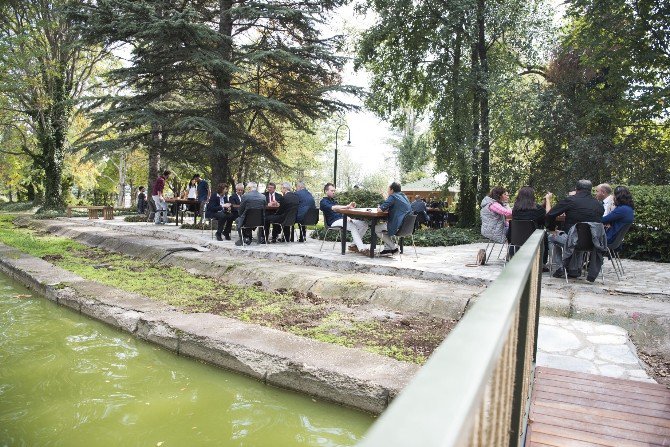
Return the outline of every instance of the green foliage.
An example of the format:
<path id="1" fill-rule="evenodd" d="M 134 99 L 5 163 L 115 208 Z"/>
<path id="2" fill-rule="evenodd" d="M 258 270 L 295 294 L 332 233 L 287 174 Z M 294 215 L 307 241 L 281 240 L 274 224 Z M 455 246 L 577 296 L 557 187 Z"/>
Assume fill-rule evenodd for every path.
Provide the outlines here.
<path id="1" fill-rule="evenodd" d="M 384 202 L 384 198 L 380 193 L 362 188 L 353 188 L 344 192 L 337 192 L 336 199 L 339 204 L 344 205 L 348 204 L 351 202 L 355 202 L 357 207 L 362 208 L 377 208 L 380 204 Z"/>
<path id="2" fill-rule="evenodd" d="M 670 186 L 631 186 L 630 189 L 633 196 L 635 207 L 635 223 L 625 238 L 622 255 L 632 259 L 666 262 L 670 262 Z"/>
<path id="3" fill-rule="evenodd" d="M 9 203 L 0 203 L 0 211 L 9 213 L 16 212 L 23 212 L 30 211 L 34 210 L 35 206 L 34 202 L 15 202 Z"/>
<path id="4" fill-rule="evenodd" d="M 450 246 L 475 243 L 480 242 L 483 240 L 478 230 L 470 228 L 446 227 L 439 229 L 424 228 L 417 230 L 414 234 L 415 246 L 431 247 Z M 311 237 L 317 239 L 322 240 L 324 235 L 324 228 L 320 227 L 311 233 Z M 333 231 L 330 231 L 326 240 L 334 242 L 338 234 Z M 363 237 L 363 243 L 370 244 L 370 233 L 369 229 Z M 349 232 L 346 237 L 348 242 L 352 241 Z M 406 247 L 411 242 L 406 239 L 405 243 Z"/>

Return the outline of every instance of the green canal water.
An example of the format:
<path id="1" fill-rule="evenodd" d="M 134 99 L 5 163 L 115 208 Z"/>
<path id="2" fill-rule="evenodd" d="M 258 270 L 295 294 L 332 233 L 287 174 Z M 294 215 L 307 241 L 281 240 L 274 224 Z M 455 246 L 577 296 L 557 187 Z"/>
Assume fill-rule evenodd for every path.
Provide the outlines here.
<path id="1" fill-rule="evenodd" d="M 96 446 L 235 446 L 275 447 L 290 446 L 348 446 L 356 444 L 373 421 L 371 416 L 294 393 L 264 385 L 260 382 L 173 354 L 82 316 L 40 297 L 0 273 L 0 446 Z"/>

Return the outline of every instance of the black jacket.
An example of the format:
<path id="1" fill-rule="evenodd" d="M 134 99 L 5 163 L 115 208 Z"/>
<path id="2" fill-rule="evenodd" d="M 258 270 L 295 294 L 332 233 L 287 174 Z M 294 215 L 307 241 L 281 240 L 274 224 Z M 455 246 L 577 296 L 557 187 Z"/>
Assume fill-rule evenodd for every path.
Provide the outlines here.
<path id="1" fill-rule="evenodd" d="M 229 202 L 233 205 L 237 205 L 239 206 L 241 204 L 241 200 L 236 193 L 229 195 Z M 231 212 L 235 220 L 238 216 L 238 208 L 232 207 L 231 208 Z"/>
<path id="2" fill-rule="evenodd" d="M 274 196 L 275 194 L 275 200 L 279 203 L 282 197 L 282 194 L 276 191 L 275 190 Z M 267 203 L 269 203 L 269 192 L 267 191 L 266 190 L 263 194 L 265 197 Z"/>
<path id="3" fill-rule="evenodd" d="M 577 222 L 600 222 L 604 212 L 604 208 L 602 204 L 592 196 L 590 192 L 584 191 L 577 191 L 575 195 L 569 196 L 557 203 L 546 215 L 546 226 L 549 231 L 556 229 L 556 217 L 564 213 L 566 214 L 565 223 L 562 230 L 567 233 Z"/>
<path id="4" fill-rule="evenodd" d="M 293 192 L 289 192 L 283 196 L 279 195 L 277 199 L 280 205 L 277 211 L 276 215 L 281 217 L 281 221 L 285 218 L 291 210 L 295 209 L 297 211 L 299 204 L 299 199 L 298 195 Z"/>

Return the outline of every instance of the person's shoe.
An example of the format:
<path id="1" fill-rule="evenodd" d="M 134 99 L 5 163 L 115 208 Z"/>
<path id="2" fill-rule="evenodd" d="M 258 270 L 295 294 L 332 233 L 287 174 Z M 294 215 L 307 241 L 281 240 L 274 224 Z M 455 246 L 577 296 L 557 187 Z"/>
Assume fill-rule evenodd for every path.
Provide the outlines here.
<path id="1" fill-rule="evenodd" d="M 271 241 L 271 243 L 277 243 L 277 238 L 272 238 Z"/>
<path id="2" fill-rule="evenodd" d="M 370 249 L 366 248 L 367 249 L 359 250 L 356 252 L 365 256 L 370 256 Z"/>
<path id="3" fill-rule="evenodd" d="M 577 271 L 575 272 L 568 270 L 567 275 L 570 278 L 577 278 L 581 277 L 581 271 Z"/>
<path id="4" fill-rule="evenodd" d="M 587 281 L 592 283 L 594 282 L 596 278 L 594 277 L 587 276 Z"/>
<path id="5" fill-rule="evenodd" d="M 552 273 L 552 277 L 557 278 L 564 278 L 565 276 L 565 274 L 563 268 L 558 268 L 560 269 L 555 270 L 553 274 Z"/>
<path id="6" fill-rule="evenodd" d="M 224 234 L 224 239 L 228 241 L 232 240 L 231 239 L 231 238 L 230 234 Z"/>
<path id="7" fill-rule="evenodd" d="M 398 253 L 399 249 L 397 248 L 393 249 L 385 249 L 380 252 L 380 255 L 392 255 Z"/>
<path id="8" fill-rule="evenodd" d="M 241 246 L 243 245 L 243 241 L 240 239 L 238 239 L 235 243 L 236 246 Z"/>
<path id="9" fill-rule="evenodd" d="M 359 252 L 359 250 L 357 246 L 355 245 L 350 245 L 348 248 L 348 250 L 355 253 Z"/>
<path id="10" fill-rule="evenodd" d="M 550 272 L 550 271 L 549 267 L 542 267 L 542 272 L 545 273 Z"/>
<path id="11" fill-rule="evenodd" d="M 302 237 L 298 239 L 299 244 L 300 243 L 304 243 L 305 242 L 305 238 L 304 240 Z"/>
<path id="12" fill-rule="evenodd" d="M 215 236 L 216 236 L 216 240 L 219 241 L 223 241 L 222 235 L 218 233 L 216 233 Z"/>
<path id="13" fill-rule="evenodd" d="M 259 238 L 258 240 L 258 244 L 266 244 L 266 239 L 264 238 Z"/>
<path id="14" fill-rule="evenodd" d="M 252 243 L 252 238 L 245 238 L 244 240 L 244 244 L 249 245 L 253 244 Z"/>

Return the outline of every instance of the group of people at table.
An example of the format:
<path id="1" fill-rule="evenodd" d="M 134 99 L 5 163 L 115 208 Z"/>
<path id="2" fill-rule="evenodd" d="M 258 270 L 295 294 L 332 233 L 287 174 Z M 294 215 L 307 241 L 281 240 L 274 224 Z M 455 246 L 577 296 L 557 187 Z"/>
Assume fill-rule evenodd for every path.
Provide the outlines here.
<path id="1" fill-rule="evenodd" d="M 217 221 L 216 239 L 220 241 L 231 240 L 232 222 L 236 222 L 239 238 L 235 245 L 249 245 L 252 241 L 253 229 L 244 226 L 248 210 L 258 209 L 263 210 L 264 231 L 259 230 L 258 243 L 264 243 L 271 237 L 271 242 L 276 242 L 280 233 L 287 239 L 287 234 L 281 224 L 295 209 L 296 215 L 295 223 L 300 224 L 299 242 L 304 242 L 306 238 L 305 218 L 309 209 L 315 209 L 315 200 L 303 182 L 297 182 L 295 192 L 289 182 L 281 183 L 281 193 L 276 191 L 276 183 L 269 182 L 264 194 L 259 193 L 257 182 L 249 182 L 246 186 L 241 183 L 235 184 L 235 193 L 229 194 L 228 184 L 220 183 L 215 192 L 210 193 L 208 183 L 196 174 L 189 185 L 185 199 L 193 201 L 194 211 L 202 217 Z M 352 202 L 345 205 L 338 204 L 335 198 L 336 188 L 331 182 L 324 185 L 324 195 L 319 204 L 319 208 L 323 213 L 326 227 L 345 229 L 350 233 L 354 243 L 348 247 L 350 251 L 370 255 L 370 248 L 363 243 L 362 238 L 370 225 L 364 220 L 348 218 L 345 224 L 343 213 L 356 208 L 356 203 Z M 385 243 L 380 255 L 392 255 L 398 252 L 398 247 L 392 238 L 400 228 L 406 215 L 412 213 L 412 208 L 399 183 L 394 182 L 389 186 L 388 197 L 375 211 L 383 214 L 386 221 L 375 226 L 375 232 Z M 170 171 L 164 171 L 152 187 L 152 199 L 156 205 L 155 224 L 163 224 L 167 222 L 167 201 L 163 194 L 166 181 L 171 175 Z"/>
<path id="2" fill-rule="evenodd" d="M 578 180 L 575 189 L 552 207 L 551 203 L 553 193 L 549 192 L 545 195 L 542 205 L 535 202 L 535 192 L 532 187 L 524 186 L 518 191 L 513 207 L 509 207 L 509 192 L 504 188 L 498 185 L 482 200 L 480 214 L 482 223 L 481 234 L 495 243 L 507 243 L 510 237 L 510 221 L 522 220 L 535 222 L 536 228 L 549 230 L 545 235 L 544 266 L 543 271 L 550 272 L 547 263 L 550 244 L 554 246 L 552 264 L 558 268 L 551 274 L 556 277 L 562 277 L 566 274 L 570 277 L 581 277 L 581 266 L 578 260 L 564 262 L 577 240 L 576 224 L 582 222 L 587 223 L 590 227 L 594 246 L 601 253 L 616 240 L 619 233 L 628 224 L 632 224 L 634 219 L 634 202 L 630 190 L 624 186 L 619 186 L 614 189 L 608 184 L 601 184 L 596 187 L 594 197 L 592 182 L 588 180 Z M 598 275 L 602 264 L 602 255 L 589 263 L 587 280 L 593 282 Z M 561 231 L 556 230 L 558 218 L 563 219 Z"/>

